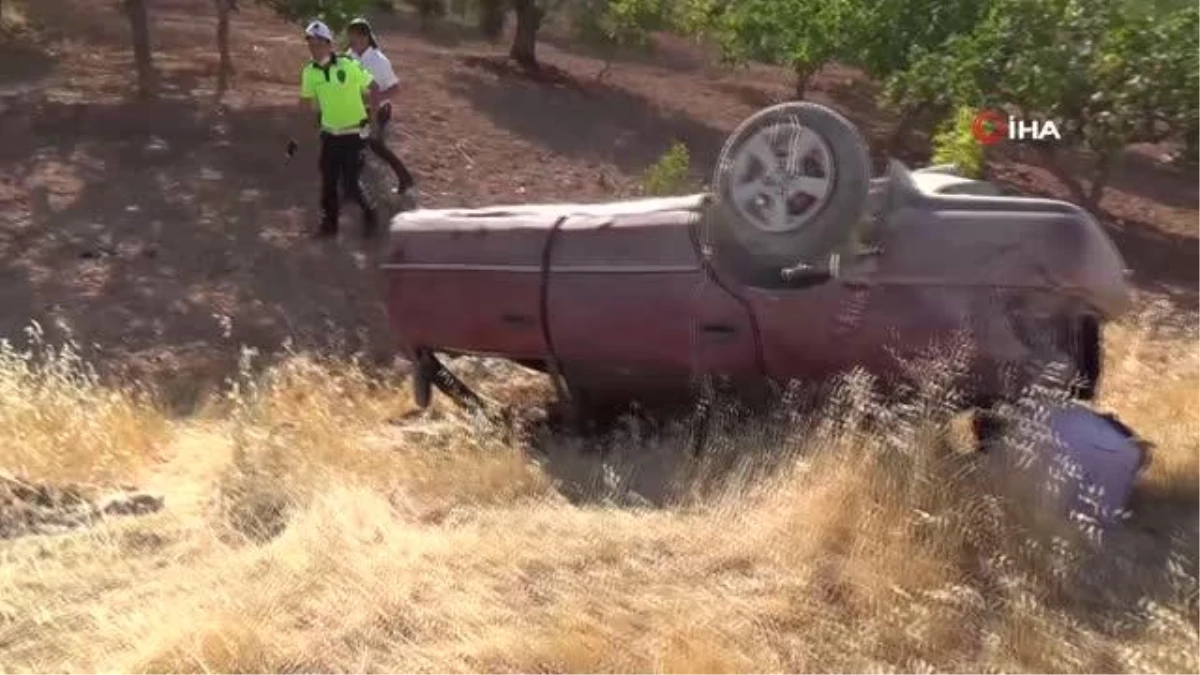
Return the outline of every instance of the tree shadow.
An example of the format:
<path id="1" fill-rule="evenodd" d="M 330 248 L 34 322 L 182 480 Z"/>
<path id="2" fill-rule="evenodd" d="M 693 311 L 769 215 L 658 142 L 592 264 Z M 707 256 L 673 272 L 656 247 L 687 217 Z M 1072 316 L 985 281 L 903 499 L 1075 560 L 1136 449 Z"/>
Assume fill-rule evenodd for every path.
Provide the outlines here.
<path id="1" fill-rule="evenodd" d="M 481 43 L 486 42 L 477 28 L 454 16 L 447 16 L 423 26 L 418 14 L 408 6 L 393 11 L 372 13 L 370 19 L 373 31 L 382 36 L 393 33 L 421 40 L 440 47 L 453 49 L 465 43 Z M 503 38 L 496 43 L 502 42 Z"/>
<path id="2" fill-rule="evenodd" d="M 59 59 L 46 51 L 21 39 L 9 39 L 0 29 L 0 97 L 21 93 L 51 75 L 58 63 Z"/>
<path id="3" fill-rule="evenodd" d="M 664 111 L 646 97 L 603 82 L 581 80 L 549 65 L 543 68 L 550 78 L 534 81 L 499 60 L 469 57 L 462 62 L 481 74 L 459 74 L 445 80 L 446 88 L 488 117 L 492 122 L 550 151 L 574 158 L 610 163 L 629 173 L 640 172 L 659 158 L 674 140 L 688 144 L 693 163 L 706 167 L 714 163 L 725 137 L 725 132 L 684 113 Z"/>
<path id="4" fill-rule="evenodd" d="M 651 36 L 651 42 L 647 48 L 612 48 L 596 45 L 590 45 L 571 35 L 567 29 L 543 29 L 538 36 L 539 43 L 549 46 L 562 53 L 611 63 L 613 68 L 618 68 L 622 65 L 632 65 L 670 71 L 682 74 L 701 73 L 710 68 L 710 59 L 704 52 L 703 48 L 695 45 L 683 38 L 664 33 L 656 33 Z"/>
<path id="5" fill-rule="evenodd" d="M 580 435 L 578 431 L 545 418 L 531 424 L 525 432 L 530 439 L 528 450 L 557 485 L 560 494 L 576 505 L 613 504 L 630 507 L 659 509 L 685 507 L 709 501 L 760 481 L 764 481 L 796 458 L 786 447 L 787 428 L 761 410 L 757 415 L 732 400 L 713 405 L 708 427 L 702 432 L 694 413 L 685 410 L 663 411 L 634 410 L 616 418 L 596 432 Z"/>
<path id="6" fill-rule="evenodd" d="M 379 245 L 358 242 L 356 206 L 344 207 L 342 243 L 317 243 L 308 236 L 315 226 L 317 177 L 315 143 L 305 143 L 295 161 L 284 161 L 284 141 L 311 136 L 311 120 L 296 115 L 294 106 L 203 108 L 185 97 L 140 103 L 80 104 L 43 101 L 27 111 L 27 118 L 0 131 L 0 173 L 19 186 L 14 199 L 0 198 L 5 217 L 0 222 L 0 276 L 5 277 L 0 335 L 19 343 L 31 318 L 47 326 L 50 341 L 74 337 L 103 370 L 141 377 L 185 380 L 202 376 L 220 380 L 234 365 L 241 345 L 273 352 L 285 342 L 343 353 L 362 350 L 385 360 L 391 353 L 375 264 Z"/>
<path id="7" fill-rule="evenodd" d="M 1128 193 L 1168 207 L 1194 211 L 1196 228 L 1200 234 L 1200 167 L 1171 166 L 1148 155 L 1142 151 L 1127 150 L 1120 157 L 1109 181 L 1109 189 Z"/>
<path id="8" fill-rule="evenodd" d="M 1200 271 L 1200 253 L 1197 249 L 1197 239 L 1193 237 L 1166 232 L 1154 224 L 1136 221 L 1123 221 L 1118 225 L 1110 219 L 1105 219 L 1104 227 L 1131 268 L 1131 278 L 1134 284 L 1147 291 L 1164 296 L 1181 309 L 1194 313 L 1200 310 Z"/>
<path id="9" fill-rule="evenodd" d="M 756 108 L 764 108 L 789 100 L 783 87 L 769 88 L 759 84 L 732 82 L 719 82 L 714 85 L 715 89 L 723 94 L 731 97 L 744 105 Z"/>

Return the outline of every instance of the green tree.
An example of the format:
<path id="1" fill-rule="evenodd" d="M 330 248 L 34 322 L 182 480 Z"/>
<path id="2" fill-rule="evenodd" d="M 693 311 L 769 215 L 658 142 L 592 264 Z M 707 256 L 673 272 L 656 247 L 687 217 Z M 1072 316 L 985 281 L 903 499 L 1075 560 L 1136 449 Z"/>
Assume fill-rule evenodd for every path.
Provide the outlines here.
<path id="1" fill-rule="evenodd" d="M 474 0 L 480 32 L 486 37 L 496 42 L 503 33 L 506 14 L 511 10 L 515 18 L 516 26 L 508 56 L 525 68 L 536 71 L 539 66 L 536 49 L 539 32 L 547 16 L 557 11 L 568 9 L 578 35 L 593 44 L 614 51 L 622 47 L 647 44 L 649 27 L 657 25 L 672 0 Z"/>
<path id="2" fill-rule="evenodd" d="M 795 74 L 794 89 L 796 98 L 803 98 L 812 77 L 824 64 L 855 53 L 855 37 L 866 21 L 860 16 L 868 10 L 862 0 L 738 0 L 734 2 L 719 0 L 683 0 L 676 12 L 678 26 L 690 33 L 714 38 L 720 46 L 725 60 L 731 63 L 754 61 L 789 65 Z"/>
<path id="3" fill-rule="evenodd" d="M 1200 68 L 1196 7 L 1175 10 L 1165 17 L 1158 13 L 1131 10 L 1127 0 L 992 0 L 987 14 L 972 33 L 951 38 L 944 50 L 922 52 L 907 71 L 894 79 L 892 94 L 906 100 L 1004 109 L 1023 118 L 1056 121 L 1066 142 L 1038 144 L 1048 166 L 1083 206 L 1095 208 L 1101 198 L 1116 156 L 1130 143 L 1196 134 L 1197 72 Z M 1081 150 L 1092 159 L 1087 188 L 1063 161 L 1065 148 Z"/>
<path id="4" fill-rule="evenodd" d="M 665 153 L 652 165 L 648 168 L 643 178 L 643 188 L 647 196 L 667 196 L 679 194 L 691 188 L 690 169 L 690 153 L 687 145 L 676 140 Z"/>
<path id="5" fill-rule="evenodd" d="M 673 25 L 684 34 L 713 39 L 721 46 L 724 59 L 732 64 L 753 60 L 790 65 L 794 72 L 794 97 L 803 98 L 813 75 L 831 60 L 862 68 L 875 80 L 885 82 L 898 72 L 904 72 L 927 53 L 938 53 L 951 37 L 971 32 L 985 14 L 989 0 L 676 0 L 673 4 Z M 884 102 L 919 102 L 899 110 L 902 120 L 896 134 L 903 137 L 915 117 L 934 105 L 930 98 L 897 96 Z M 936 76 L 920 81 L 932 91 L 940 78 Z M 942 116 L 949 108 L 935 112 Z"/>
<path id="6" fill-rule="evenodd" d="M 984 166 L 984 148 L 975 138 L 972 129 L 976 111 L 967 107 L 961 107 L 943 125 L 933 139 L 933 155 L 932 160 L 934 164 L 953 164 L 965 176 L 972 178 L 981 178 Z"/>
<path id="7" fill-rule="evenodd" d="M 1156 103 L 1159 109 L 1150 111 L 1157 118 L 1154 122 L 1160 129 L 1163 125 L 1180 136 L 1187 159 L 1200 162 L 1200 7 L 1192 6 L 1170 14 L 1157 24 L 1149 41 L 1166 47 L 1162 59 L 1158 59 L 1152 74 L 1159 84 L 1157 91 L 1164 99 Z"/>
<path id="8" fill-rule="evenodd" d="M 986 14 L 989 0 L 865 0 L 859 4 L 861 10 L 852 13 L 854 24 L 842 26 L 848 31 L 842 38 L 853 46 L 841 56 L 847 61 L 866 70 L 869 75 L 879 81 L 884 81 L 894 73 L 907 69 L 916 57 L 923 53 L 941 49 L 952 36 L 970 34 Z"/>
<path id="9" fill-rule="evenodd" d="M 516 17 L 516 28 L 509 52 L 509 57 L 528 70 L 537 70 L 539 66 L 536 55 L 537 37 L 547 12 L 538 0 L 478 0 L 478 23 L 481 33 L 490 40 L 495 41 L 503 34 L 506 13 L 511 9 Z"/>
<path id="10" fill-rule="evenodd" d="M 577 38 L 586 44 L 599 48 L 605 60 L 603 68 L 596 77 L 601 79 L 610 70 L 613 60 L 620 52 L 628 50 L 648 50 L 652 45 L 651 34 L 653 30 L 666 28 L 671 20 L 669 13 L 672 4 L 667 0 L 581 0 L 571 6 L 573 10 L 571 19 Z"/>

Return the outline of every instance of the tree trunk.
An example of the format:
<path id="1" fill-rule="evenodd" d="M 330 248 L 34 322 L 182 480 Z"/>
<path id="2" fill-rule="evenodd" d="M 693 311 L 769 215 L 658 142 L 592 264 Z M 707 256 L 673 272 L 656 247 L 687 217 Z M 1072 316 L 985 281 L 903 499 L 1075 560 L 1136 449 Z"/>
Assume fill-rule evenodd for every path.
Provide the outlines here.
<path id="1" fill-rule="evenodd" d="M 1110 179 L 1112 171 L 1118 152 L 1114 150 L 1100 153 L 1096 158 L 1094 174 L 1091 179 L 1086 201 L 1084 205 L 1086 209 L 1094 213 L 1099 212 L 1101 199 Z"/>
<path id="2" fill-rule="evenodd" d="M 130 22 L 133 49 L 137 79 L 138 95 L 143 98 L 149 97 L 154 92 L 154 73 L 151 48 L 149 23 L 146 5 L 146 0 L 124 0 L 124 7 Z"/>
<path id="3" fill-rule="evenodd" d="M 795 75 L 794 96 L 794 100 L 800 101 L 804 99 L 806 93 L 810 82 L 813 77 L 820 68 L 811 64 L 794 64 L 793 68 Z"/>
<path id="4" fill-rule="evenodd" d="M 234 4 L 233 0 L 214 0 L 217 13 L 217 27 L 216 38 L 220 61 L 217 89 L 219 97 L 228 89 L 229 81 L 234 71 L 230 49 L 230 14 Z"/>
<path id="5" fill-rule="evenodd" d="M 894 154 L 904 149 L 909 136 L 914 130 L 919 122 L 930 108 L 930 103 L 923 102 L 903 113 L 888 142 L 889 150 Z"/>
<path id="6" fill-rule="evenodd" d="M 537 4 L 535 0 L 513 0 L 513 6 L 517 21 L 516 29 L 509 57 L 528 70 L 535 71 L 539 68 L 536 56 L 536 45 L 537 33 L 540 28 L 544 12 Z"/>
<path id="7" fill-rule="evenodd" d="M 502 0 L 480 0 L 479 15 L 479 28 L 481 32 L 488 40 L 497 41 L 503 33 L 505 21 L 505 8 Z"/>
<path id="8" fill-rule="evenodd" d="M 1183 135 L 1184 146 L 1177 159 L 1177 163 L 1183 166 L 1188 166 L 1196 164 L 1200 158 L 1200 127 L 1194 126 L 1190 126 L 1185 131 Z"/>
<path id="9" fill-rule="evenodd" d="M 1038 149 L 1045 160 L 1045 165 L 1050 171 L 1069 191 L 1074 202 L 1092 212 L 1096 212 L 1111 175 L 1111 170 L 1117 154 L 1115 151 L 1102 151 L 1095 160 L 1094 171 L 1086 190 L 1083 182 L 1071 174 L 1070 170 L 1062 164 L 1056 151 L 1050 147 L 1043 147 Z"/>

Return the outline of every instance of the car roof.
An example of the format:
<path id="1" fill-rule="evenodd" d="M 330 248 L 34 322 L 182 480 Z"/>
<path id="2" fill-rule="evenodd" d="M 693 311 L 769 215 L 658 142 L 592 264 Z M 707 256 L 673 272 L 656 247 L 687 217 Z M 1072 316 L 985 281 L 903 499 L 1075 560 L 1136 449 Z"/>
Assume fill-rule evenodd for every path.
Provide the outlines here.
<path id="1" fill-rule="evenodd" d="M 680 211 L 700 211 L 710 196 L 706 192 L 692 195 L 631 199 L 594 203 L 553 203 L 498 205 L 477 208 L 433 209 L 421 209 L 398 214 L 392 221 L 392 229 L 406 229 L 410 227 L 429 227 L 455 229 L 463 227 L 476 227 L 482 224 L 504 227 L 548 227 L 562 217 L 616 217 Z"/>

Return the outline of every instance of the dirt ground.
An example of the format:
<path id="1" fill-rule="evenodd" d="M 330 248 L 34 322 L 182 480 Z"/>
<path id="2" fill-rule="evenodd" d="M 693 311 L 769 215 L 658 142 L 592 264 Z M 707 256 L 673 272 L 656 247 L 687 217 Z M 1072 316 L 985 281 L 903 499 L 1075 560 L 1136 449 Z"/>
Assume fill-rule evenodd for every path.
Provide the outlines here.
<path id="1" fill-rule="evenodd" d="M 133 368 L 138 375 L 167 374 L 184 388 L 201 386 L 229 371 L 240 344 L 270 351 L 288 339 L 302 346 L 365 351 L 380 359 L 391 352 L 369 248 L 347 227 L 339 244 L 319 244 L 306 238 L 317 218 L 316 175 L 311 115 L 297 105 L 297 75 L 306 53 L 295 29 L 250 6 L 233 17 L 236 75 L 227 91 L 218 91 L 212 3 L 196 0 L 161 0 L 152 4 L 154 54 L 163 89 L 156 101 L 135 103 L 126 22 L 111 3 L 39 0 L 26 4 L 28 29 L 7 31 L 0 53 L 0 290 L 0 335 L 19 343 L 30 320 L 37 320 L 51 340 L 71 335 L 105 365 Z M 418 178 L 426 207 L 548 200 L 599 200 L 636 194 L 640 174 L 677 139 L 690 145 L 697 182 L 703 181 L 725 136 L 742 118 L 786 93 L 787 78 L 769 67 L 723 70 L 683 40 L 663 38 L 655 58 L 618 62 L 604 80 L 595 79 L 605 64 L 549 34 L 539 52 L 559 76 L 538 84 L 517 75 L 496 57 L 505 50 L 451 24 L 422 35 L 406 13 L 374 21 L 404 86 L 392 140 Z M 1112 182 L 1101 214 L 1144 291 L 1169 298 L 1181 311 L 1195 312 L 1197 299 L 1197 176 L 1158 164 L 1152 154 L 1131 152 Z M 872 107 L 866 83 L 836 66 L 818 77 L 812 99 L 836 105 L 863 127 L 880 154 L 892 122 Z M 1045 170 L 1010 160 L 996 166 L 998 178 L 1027 193 L 1066 194 Z M 289 136 L 301 141 L 301 152 L 288 163 L 282 151 Z"/>

